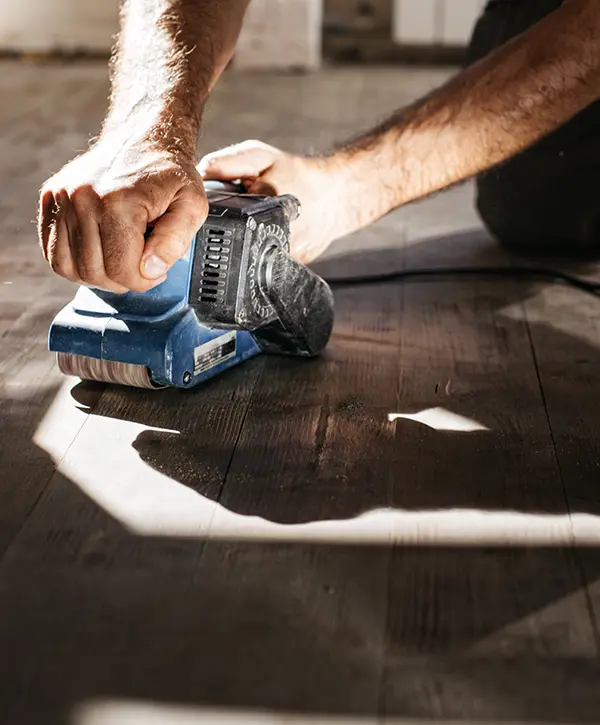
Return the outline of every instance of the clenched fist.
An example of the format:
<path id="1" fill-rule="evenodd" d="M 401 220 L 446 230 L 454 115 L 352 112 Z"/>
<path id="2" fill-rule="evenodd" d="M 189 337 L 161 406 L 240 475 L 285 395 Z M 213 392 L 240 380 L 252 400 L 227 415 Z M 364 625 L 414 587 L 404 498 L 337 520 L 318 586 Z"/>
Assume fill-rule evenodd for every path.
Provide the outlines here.
<path id="1" fill-rule="evenodd" d="M 68 164 L 45 183 L 41 191 L 39 215 L 39 236 L 44 256 L 56 273 L 77 283 L 121 293 L 128 291 L 144 292 L 163 281 L 170 266 L 185 254 L 195 235 L 206 219 L 208 206 L 201 178 L 193 162 L 146 144 L 134 145 L 128 148 L 118 143 L 100 140 L 94 147 Z M 151 236 L 145 238 L 147 227 L 152 224 Z"/>
<path id="2" fill-rule="evenodd" d="M 300 216 L 291 226 L 291 253 L 299 262 L 308 263 L 320 255 L 335 239 L 357 229 L 352 213 L 353 205 L 349 203 L 347 176 L 344 169 L 330 158 L 314 158 L 289 154 L 259 141 L 251 140 L 229 147 L 205 156 L 197 167 L 204 180 L 226 181 L 241 180 L 249 193 L 271 195 L 291 194 L 298 198 L 302 209 Z"/>

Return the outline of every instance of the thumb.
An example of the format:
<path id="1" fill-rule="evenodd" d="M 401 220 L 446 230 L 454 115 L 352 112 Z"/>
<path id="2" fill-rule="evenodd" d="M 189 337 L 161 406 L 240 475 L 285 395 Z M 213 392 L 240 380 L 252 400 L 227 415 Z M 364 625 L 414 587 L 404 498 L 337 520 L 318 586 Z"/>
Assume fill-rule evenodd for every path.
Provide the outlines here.
<path id="1" fill-rule="evenodd" d="M 271 167 L 277 156 L 281 154 L 279 150 L 266 144 L 252 141 L 234 145 L 207 155 L 200 161 L 197 170 L 204 179 L 211 180 L 219 180 L 223 181 L 257 177 Z"/>
<path id="2" fill-rule="evenodd" d="M 174 200 L 169 207 L 166 213 L 155 222 L 150 236 L 147 240 L 141 262 L 140 272 L 146 279 L 158 279 L 164 276 L 170 267 L 187 252 L 196 234 L 204 222 L 208 212 L 208 205 L 204 195 L 192 197 L 181 197 Z"/>

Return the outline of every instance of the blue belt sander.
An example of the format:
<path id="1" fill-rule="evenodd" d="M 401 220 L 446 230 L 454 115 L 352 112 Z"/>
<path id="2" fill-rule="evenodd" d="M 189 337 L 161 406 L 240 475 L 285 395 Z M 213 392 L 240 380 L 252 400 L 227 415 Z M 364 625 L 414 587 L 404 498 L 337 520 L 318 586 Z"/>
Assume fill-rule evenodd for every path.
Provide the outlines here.
<path id="1" fill-rule="evenodd" d="M 298 200 L 289 194 L 277 197 L 249 195 L 237 186 L 206 183 L 210 214 L 185 255 L 170 269 L 164 282 L 146 293 L 117 294 L 80 286 L 74 299 L 55 318 L 49 331 L 49 349 L 56 352 L 61 372 L 81 378 L 144 388 L 176 387 L 190 389 L 221 372 L 263 352 L 304 357 L 318 356 L 327 345 L 333 325 L 333 297 L 328 283 L 289 255 L 290 224 L 300 212 Z"/>

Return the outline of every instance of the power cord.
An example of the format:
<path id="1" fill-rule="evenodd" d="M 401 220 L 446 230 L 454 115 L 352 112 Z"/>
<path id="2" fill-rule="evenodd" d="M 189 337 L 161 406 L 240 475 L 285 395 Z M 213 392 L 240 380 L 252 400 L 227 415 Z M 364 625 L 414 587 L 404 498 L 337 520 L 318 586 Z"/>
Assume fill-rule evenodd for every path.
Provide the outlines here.
<path id="1" fill-rule="evenodd" d="M 443 267 L 439 268 L 420 268 L 401 270 L 371 275 L 362 275 L 327 279 L 328 284 L 333 288 L 338 289 L 349 288 L 364 285 L 380 284 L 421 278 L 470 276 L 536 280 L 562 284 L 566 285 L 595 296 L 600 297 L 600 282 L 588 281 L 567 273 L 548 269 L 532 267 Z"/>

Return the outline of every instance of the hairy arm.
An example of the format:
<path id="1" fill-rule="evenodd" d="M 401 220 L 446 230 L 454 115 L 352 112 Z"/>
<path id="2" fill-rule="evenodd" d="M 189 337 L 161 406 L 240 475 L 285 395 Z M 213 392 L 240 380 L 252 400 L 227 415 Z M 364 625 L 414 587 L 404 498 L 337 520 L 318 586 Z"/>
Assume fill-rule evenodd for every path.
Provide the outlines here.
<path id="1" fill-rule="evenodd" d="M 212 88 L 232 56 L 249 0 L 125 0 L 122 9 L 121 34 L 112 62 L 112 83 L 111 106 L 103 128 L 103 134 L 116 134 L 126 140 L 129 136 L 135 140 L 146 137 L 158 145 L 184 154 L 191 159 L 195 158 L 197 141 L 204 105 Z"/>
<path id="2" fill-rule="evenodd" d="M 204 178 L 230 179 L 243 178 L 250 190 L 259 193 L 295 193 L 301 201 L 303 212 L 293 227 L 292 249 L 296 257 L 307 263 L 322 253 L 333 240 L 362 228 L 397 207 L 467 179 L 510 158 L 563 124 L 600 97 L 600 14 L 597 0 L 565 0 L 561 8 L 409 107 L 397 112 L 377 127 L 326 155 L 311 157 L 293 155 L 256 141 L 250 141 L 207 155 L 199 167 Z"/>
<path id="3" fill-rule="evenodd" d="M 196 170 L 196 147 L 203 111 L 209 93 L 233 54 L 249 0 L 125 0 L 122 6 L 120 35 L 112 63 L 112 89 L 109 110 L 100 134 L 87 152 L 69 163 L 42 186 L 38 231 L 43 252 L 55 272 L 73 281 L 118 292 L 146 290 L 164 280 L 168 268 L 185 253 L 208 211 L 201 178 Z M 154 229 L 148 241 L 143 237 L 150 222 Z"/>
<path id="4" fill-rule="evenodd" d="M 425 98 L 397 113 L 378 127 L 339 148 L 327 161 L 343 181 L 347 191 L 346 204 L 352 211 L 352 223 L 355 228 L 362 227 L 397 207 L 469 178 L 515 155 L 557 128 L 600 97 L 600 17 L 597 0 L 565 0 L 563 5 L 534 26 L 464 71 Z"/>

